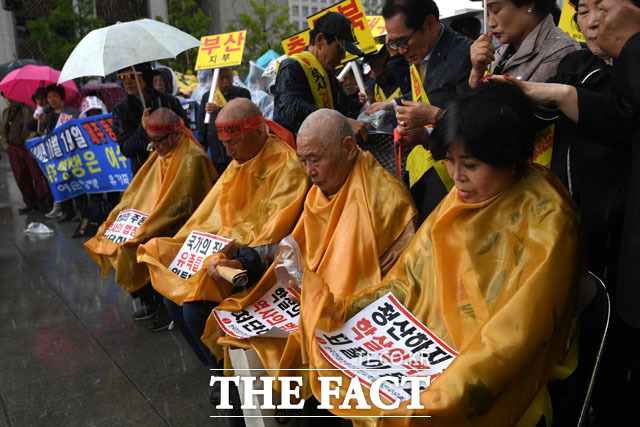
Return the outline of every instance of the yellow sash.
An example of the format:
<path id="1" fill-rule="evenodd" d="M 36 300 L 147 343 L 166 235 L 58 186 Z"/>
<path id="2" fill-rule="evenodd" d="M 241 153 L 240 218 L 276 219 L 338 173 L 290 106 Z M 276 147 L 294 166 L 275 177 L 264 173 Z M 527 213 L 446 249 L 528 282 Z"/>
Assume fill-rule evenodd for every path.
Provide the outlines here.
<path id="1" fill-rule="evenodd" d="M 534 145 L 534 150 L 533 161 L 538 164 L 548 167 L 551 161 L 552 156 L 555 128 L 555 124 L 552 124 L 540 130 L 536 135 Z"/>
<path id="2" fill-rule="evenodd" d="M 501 425 L 519 420 L 532 403 L 538 408 L 538 416 L 529 418 L 536 422 L 544 405 L 536 398 L 543 389 L 554 366 L 565 357 L 574 308 L 578 279 L 582 273 L 579 219 L 576 206 L 558 178 L 540 165 L 529 165 L 524 176 L 503 193 L 478 204 L 464 203 L 454 188 L 426 220 L 394 266 L 374 292 L 367 290 L 355 295 L 344 303 L 332 304 L 327 285 L 318 280 L 310 280 L 304 285 L 318 297 L 313 305 L 314 317 L 305 314 L 305 330 L 334 330 L 347 318 L 390 291 L 426 326 L 460 354 L 419 398 L 424 409 L 408 409 L 409 399 L 392 412 L 332 409 L 334 414 L 347 418 L 354 415 L 370 415 L 373 423 L 379 415 L 411 416 L 430 415 L 429 426 Z M 306 337 L 311 368 L 332 368 L 321 354 L 313 337 Z M 381 418 L 380 424 L 407 423 L 410 419 Z M 310 378 L 314 394 L 319 397 L 319 383 L 314 376 Z M 335 376 L 337 371 L 315 371 L 327 376 Z"/>
<path id="3" fill-rule="evenodd" d="M 185 135 L 171 152 L 164 156 L 153 153 L 138 172 L 123 195 L 121 202 L 113 209 L 94 237 L 85 243 L 85 247 L 94 261 L 101 266 L 103 277 L 107 277 L 109 269 L 113 267 L 116 273 L 116 281 L 126 292 L 133 292 L 141 288 L 149 282 L 149 273 L 146 265 L 136 263 L 136 251 L 139 245 L 154 237 L 173 235 L 185 222 L 208 193 L 217 174 L 209 158 L 197 143 Z M 126 209 L 135 209 L 149 214 L 133 239 L 122 243 L 116 244 L 102 235 L 115 220 L 119 212 Z"/>
<path id="4" fill-rule="evenodd" d="M 214 104 L 218 106 L 218 107 L 222 107 L 226 105 L 227 102 L 226 99 L 220 90 L 217 86 L 215 91 L 214 98 Z"/>
<path id="5" fill-rule="evenodd" d="M 377 84 L 375 84 L 374 87 L 374 97 L 376 102 L 384 102 L 388 100 L 397 98 L 402 96 L 402 93 L 399 87 L 389 96 L 387 97 L 384 93 L 383 89 Z"/>
<path id="6" fill-rule="evenodd" d="M 310 88 L 312 92 L 315 104 L 320 108 L 334 109 L 334 106 L 329 76 L 324 68 L 314 55 L 307 51 L 295 54 L 291 56 L 300 64 L 304 71 Z"/>
<path id="7" fill-rule="evenodd" d="M 290 233 L 300 214 L 308 186 L 308 179 L 293 149 L 278 137 L 270 136 L 261 151 L 252 159 L 242 164 L 232 161 L 215 185 L 189 220 L 173 237 L 153 239 L 138 249 L 138 261 L 148 266 L 153 287 L 164 296 L 181 305 L 186 301 L 206 300 L 219 302 L 232 293 L 231 285 L 215 283 L 206 273 L 206 268 L 202 269 L 188 279 L 183 280 L 173 273 L 168 268 L 191 231 L 195 230 L 214 234 L 235 240 L 235 246 L 260 246 L 279 241 Z M 203 261 L 205 267 L 213 258 L 221 258 L 222 254 L 214 254 Z"/>
<path id="8" fill-rule="evenodd" d="M 338 300 L 342 300 L 356 292 L 361 292 L 381 277 L 379 259 L 402 233 L 417 212 L 410 195 L 403 183 L 383 169 L 369 152 L 360 152 L 349 177 L 338 193 L 328 199 L 316 185 L 312 187 L 305 201 L 304 210 L 292 234 L 300 248 L 306 269 L 321 275 L 331 284 L 330 289 Z M 248 340 L 260 357 L 264 365 L 271 373 L 301 366 L 300 330 L 295 334 L 290 334 L 289 340 L 272 338 L 253 338 Z M 276 283 L 273 264 L 257 285 L 249 291 L 236 294 L 222 302 L 218 308 L 230 311 L 239 310 L 254 302 Z M 203 340 L 214 353 L 220 355 L 222 351 L 216 342 L 219 333 L 215 319 L 210 315 Z M 247 340 L 238 340 L 226 337 L 220 343 L 242 348 L 247 345 Z M 311 308 L 302 303 L 301 314 Z M 303 279 L 302 294 L 305 299 L 306 285 Z"/>
<path id="9" fill-rule="evenodd" d="M 406 169 L 409 174 L 410 188 L 426 173 L 434 166 L 436 171 L 447 191 L 450 191 L 454 184 L 453 180 L 449 176 L 444 159 L 436 162 L 432 157 L 431 152 L 420 145 L 414 147 L 407 157 L 406 165 Z M 410 72 L 413 100 L 430 104 L 430 103 L 423 85 L 421 77 L 415 64 L 410 65 Z"/>

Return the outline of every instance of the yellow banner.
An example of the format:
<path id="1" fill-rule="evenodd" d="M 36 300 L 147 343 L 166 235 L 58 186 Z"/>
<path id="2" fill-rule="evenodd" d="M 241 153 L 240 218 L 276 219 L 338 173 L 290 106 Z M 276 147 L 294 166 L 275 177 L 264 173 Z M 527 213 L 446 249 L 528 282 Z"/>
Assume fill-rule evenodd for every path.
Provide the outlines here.
<path id="1" fill-rule="evenodd" d="M 551 163 L 553 145 L 555 128 L 555 124 L 551 124 L 538 132 L 535 137 L 534 148 L 533 161 L 543 166 L 547 166 Z"/>
<path id="2" fill-rule="evenodd" d="M 411 85 L 412 89 L 413 101 L 420 102 L 431 104 L 424 89 L 421 76 L 415 64 L 412 64 L 410 68 L 410 73 Z"/>
<path id="3" fill-rule="evenodd" d="M 364 53 L 369 53 L 376 50 L 376 46 L 370 29 L 360 0 L 344 0 L 307 18 L 310 29 L 313 29 L 315 21 L 324 15 L 329 12 L 339 12 L 345 15 L 351 20 L 353 27 L 353 33 L 357 44 Z M 343 64 L 352 60 L 357 57 L 347 52 Z"/>
<path id="4" fill-rule="evenodd" d="M 402 96 L 402 93 L 399 87 L 389 96 L 387 97 L 384 93 L 383 89 L 375 83 L 374 90 L 374 97 L 376 102 L 383 102 L 385 101 L 394 99 Z"/>
<path id="5" fill-rule="evenodd" d="M 309 52 L 301 52 L 294 56 L 303 69 L 312 92 L 315 104 L 320 108 L 334 109 L 334 106 L 329 78 L 325 69 L 315 56 Z"/>
<path id="6" fill-rule="evenodd" d="M 186 94 L 192 92 L 197 88 L 198 84 L 197 78 L 193 75 L 183 74 L 178 72 L 174 72 L 178 85 L 179 92 Z"/>
<path id="7" fill-rule="evenodd" d="M 199 50 L 195 68 L 198 70 L 236 66 L 241 64 L 246 38 L 246 30 L 241 31 L 207 36 L 201 38 L 202 45 Z"/>
<path id="8" fill-rule="evenodd" d="M 380 16 L 367 16 L 367 20 L 373 37 L 376 37 L 386 35 L 387 33 L 384 17 Z"/>
<path id="9" fill-rule="evenodd" d="M 217 86 L 215 91 L 213 103 L 219 107 L 223 107 L 227 102 L 224 96 L 220 90 Z"/>
<path id="10" fill-rule="evenodd" d="M 564 2 L 560 18 L 558 27 L 564 31 L 570 36 L 577 41 L 582 43 L 586 42 L 583 35 L 580 31 L 578 26 L 576 22 L 574 22 L 574 16 L 576 12 L 574 7 L 574 3 L 568 0 L 564 0 Z"/>
<path id="11" fill-rule="evenodd" d="M 307 29 L 282 40 L 281 43 L 283 47 L 285 53 L 288 57 L 294 54 L 302 52 L 309 44 L 309 34 L 311 30 Z"/>

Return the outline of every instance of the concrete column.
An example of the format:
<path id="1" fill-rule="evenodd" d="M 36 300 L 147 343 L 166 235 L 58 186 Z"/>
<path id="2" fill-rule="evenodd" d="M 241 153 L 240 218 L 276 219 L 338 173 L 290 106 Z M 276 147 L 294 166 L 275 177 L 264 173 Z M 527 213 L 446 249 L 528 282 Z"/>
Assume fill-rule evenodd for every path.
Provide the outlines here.
<path id="1" fill-rule="evenodd" d="M 16 58 L 17 52 L 15 26 L 13 12 L 4 10 L 5 9 L 0 8 L 0 64 L 10 61 Z"/>
<path id="2" fill-rule="evenodd" d="M 168 7 L 167 0 L 149 0 L 148 4 L 149 6 L 149 18 L 154 19 L 159 15 L 165 23 L 168 22 Z"/>

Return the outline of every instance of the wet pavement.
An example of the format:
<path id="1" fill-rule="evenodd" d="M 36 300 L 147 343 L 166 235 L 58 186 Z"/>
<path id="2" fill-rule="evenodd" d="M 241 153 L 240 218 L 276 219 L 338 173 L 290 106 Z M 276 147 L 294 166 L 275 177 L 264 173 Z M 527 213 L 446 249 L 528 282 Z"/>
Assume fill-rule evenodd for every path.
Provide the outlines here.
<path id="1" fill-rule="evenodd" d="M 178 330 L 150 333 L 145 322 L 133 322 L 134 305 L 130 296 L 115 284 L 113 270 L 105 280 L 100 275 L 99 268 L 84 250 L 84 239 L 71 238 L 77 222 L 63 223 L 46 219 L 43 214 L 18 215 L 18 208 L 25 206 L 10 169 L 7 155 L 0 160 L 0 351 L 0 426 L 166 426 L 215 425 L 224 420 L 210 418 L 216 412 L 209 402 L 209 372 L 191 352 Z M 55 231 L 52 235 L 30 236 L 24 233 L 29 222 L 43 222 Z"/>

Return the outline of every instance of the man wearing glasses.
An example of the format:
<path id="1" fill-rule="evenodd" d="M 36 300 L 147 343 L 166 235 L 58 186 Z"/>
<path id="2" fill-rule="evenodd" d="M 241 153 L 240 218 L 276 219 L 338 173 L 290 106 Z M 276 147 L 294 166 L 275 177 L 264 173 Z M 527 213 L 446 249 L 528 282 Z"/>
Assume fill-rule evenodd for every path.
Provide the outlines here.
<path id="1" fill-rule="evenodd" d="M 367 111 L 368 115 L 382 109 L 395 110 L 402 145 L 407 150 L 412 150 L 416 146 L 428 143 L 428 134 L 424 126 L 435 122 L 450 99 L 468 90 L 468 74 L 471 70 L 470 51 L 472 40 L 456 33 L 448 27 L 439 22 L 439 9 L 433 0 L 386 0 L 382 12 L 388 33 L 387 45 L 404 56 L 410 64 L 415 65 L 430 103 L 413 102 L 411 93 L 387 102 L 374 103 Z M 419 211 L 419 223 L 423 221 L 448 192 L 447 186 L 440 177 L 437 169 L 433 167 L 424 172 L 425 159 L 420 158 L 416 161 L 407 161 L 407 171 L 405 181 L 411 182 L 411 191 Z M 422 156 L 426 152 L 420 147 L 416 147 Z"/>
<path id="2" fill-rule="evenodd" d="M 296 54 L 282 62 L 276 78 L 274 105 L 274 121 L 282 125 L 295 134 L 306 117 L 320 108 L 334 109 L 348 117 L 349 122 L 357 137 L 362 140 L 366 139 L 366 130 L 364 124 L 354 119 L 366 100 L 366 95 L 359 93 L 359 101 L 349 97 L 344 91 L 334 75 L 334 71 L 344 58 L 347 52 L 359 56 L 364 54 L 356 45 L 351 21 L 342 13 L 330 12 L 318 19 L 310 33 L 310 44 L 307 51 Z"/>
<path id="3" fill-rule="evenodd" d="M 145 130 L 147 120 L 150 114 L 160 107 L 168 108 L 184 120 L 185 124 L 189 128 L 189 121 L 178 99 L 169 94 L 155 90 L 153 86 L 153 71 L 149 63 L 135 64 L 135 69 L 131 67 L 121 70 L 117 75 L 128 95 L 113 107 L 113 126 L 120 149 L 123 155 L 131 160 L 132 173 L 134 176 L 149 156 L 149 139 Z M 141 100 L 143 94 L 146 107 L 144 110 Z"/>

